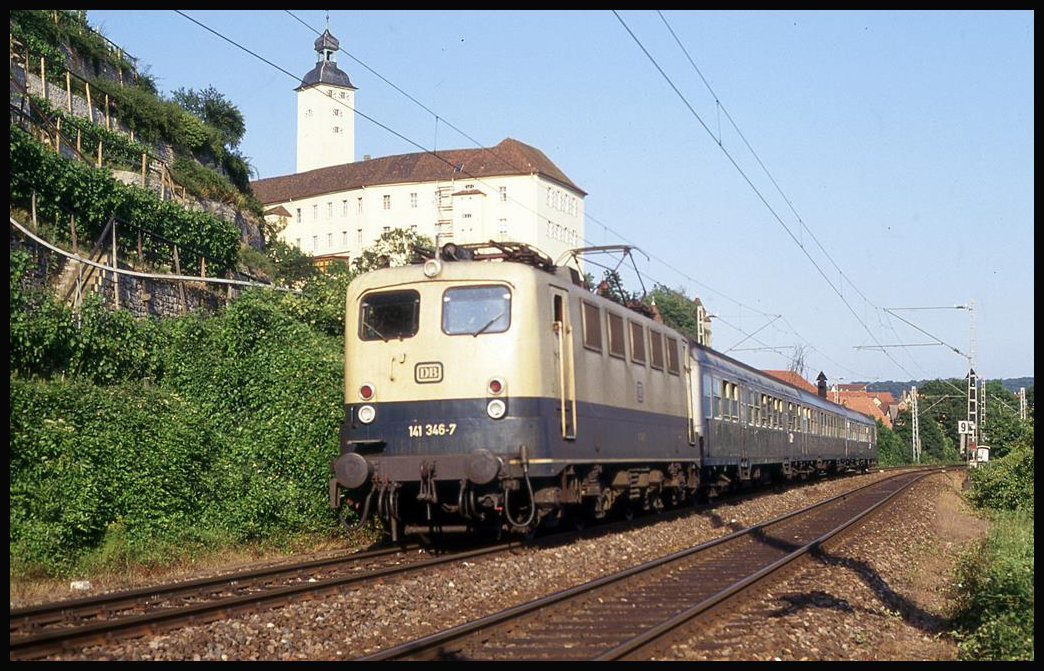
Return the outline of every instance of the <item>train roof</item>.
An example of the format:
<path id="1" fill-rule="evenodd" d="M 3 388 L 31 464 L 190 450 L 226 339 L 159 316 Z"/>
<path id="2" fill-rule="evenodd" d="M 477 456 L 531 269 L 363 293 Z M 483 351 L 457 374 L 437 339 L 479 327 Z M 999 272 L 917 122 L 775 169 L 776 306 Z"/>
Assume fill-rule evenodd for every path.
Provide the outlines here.
<path id="1" fill-rule="evenodd" d="M 433 261 L 451 263 L 466 262 L 503 262 L 531 267 L 555 276 L 580 288 L 587 288 L 578 269 L 567 266 L 558 266 L 545 254 L 538 249 L 525 243 L 490 241 L 486 243 L 460 244 L 448 243 L 439 250 L 436 259 L 426 259 L 424 265 Z M 787 388 L 806 403 L 830 407 L 833 411 L 861 417 L 870 422 L 875 420 L 869 415 L 830 400 L 756 368 L 705 345 L 699 344 L 665 323 L 659 322 L 665 330 L 673 332 L 680 340 L 690 343 L 690 356 L 697 358 L 696 353 L 738 369 L 757 378 L 766 384 Z M 402 276 L 402 282 L 412 281 L 416 276 L 416 266 L 421 263 L 414 263 L 409 266 L 396 268 L 387 268 L 363 275 L 375 279 L 378 272 L 383 274 L 392 271 Z M 650 314 L 633 305 L 626 305 L 591 291 L 592 299 L 626 308 L 647 320 L 653 319 Z M 574 259 L 581 250 L 573 250 Z"/>
<path id="2" fill-rule="evenodd" d="M 773 376 L 763 371 L 731 357 L 710 347 L 694 342 L 690 342 L 690 346 L 693 353 L 699 352 L 703 353 L 705 357 L 715 359 L 756 376 L 767 383 L 774 384 L 791 390 L 799 397 L 813 403 L 830 407 L 835 411 L 842 411 L 847 414 L 860 416 L 871 422 L 875 421 L 872 417 L 859 411 L 834 402 L 815 393 Z"/>

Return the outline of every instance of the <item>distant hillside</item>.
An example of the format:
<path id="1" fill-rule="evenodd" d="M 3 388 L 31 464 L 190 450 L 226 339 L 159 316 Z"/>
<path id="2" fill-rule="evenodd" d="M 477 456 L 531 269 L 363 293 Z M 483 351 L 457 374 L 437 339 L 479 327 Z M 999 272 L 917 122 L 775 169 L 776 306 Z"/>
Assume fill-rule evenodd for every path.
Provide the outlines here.
<path id="1" fill-rule="evenodd" d="M 876 391 L 886 391 L 891 392 L 896 399 L 899 399 L 904 391 L 908 390 L 913 386 L 921 386 L 929 380 L 918 380 L 914 381 L 884 381 L 867 383 L 869 390 Z M 1005 388 L 1013 393 L 1017 393 L 1020 388 L 1031 389 L 1034 385 L 1034 377 L 1018 377 L 999 380 Z"/>

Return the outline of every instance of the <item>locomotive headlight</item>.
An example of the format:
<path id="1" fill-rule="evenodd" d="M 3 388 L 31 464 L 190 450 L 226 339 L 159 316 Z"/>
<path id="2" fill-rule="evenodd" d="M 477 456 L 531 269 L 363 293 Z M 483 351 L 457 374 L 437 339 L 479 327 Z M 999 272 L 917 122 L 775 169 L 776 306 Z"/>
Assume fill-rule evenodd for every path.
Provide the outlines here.
<path id="1" fill-rule="evenodd" d="M 376 413 L 375 408 L 371 405 L 365 405 L 358 407 L 357 416 L 360 422 L 364 424 L 368 424 L 374 421 Z"/>
<path id="2" fill-rule="evenodd" d="M 424 263 L 423 268 L 424 275 L 429 278 L 434 278 L 440 274 L 442 267 L 441 263 L 438 259 L 432 258 L 434 259 L 429 259 Z"/>
<path id="3" fill-rule="evenodd" d="M 504 401 L 499 399 L 492 399 L 487 405 L 487 414 L 493 419 L 501 419 L 506 413 L 506 405 Z"/>

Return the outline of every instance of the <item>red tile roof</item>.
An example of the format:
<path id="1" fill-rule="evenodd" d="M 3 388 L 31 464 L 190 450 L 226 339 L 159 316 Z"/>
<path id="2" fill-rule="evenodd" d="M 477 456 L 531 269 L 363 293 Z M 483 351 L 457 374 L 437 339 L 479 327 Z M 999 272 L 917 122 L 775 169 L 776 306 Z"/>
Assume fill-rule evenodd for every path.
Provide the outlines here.
<path id="1" fill-rule="evenodd" d="M 269 209 L 263 212 L 266 216 L 271 215 L 287 217 L 291 217 L 292 215 L 286 208 L 281 205 Z"/>
<path id="2" fill-rule="evenodd" d="M 786 370 L 763 370 L 763 372 L 782 381 L 810 392 L 814 394 L 818 391 L 817 387 L 806 380 L 794 371 Z"/>
<path id="3" fill-rule="evenodd" d="M 883 404 L 888 405 L 893 405 L 897 402 L 891 392 L 885 391 L 871 391 L 870 394 L 877 397 Z"/>
<path id="4" fill-rule="evenodd" d="M 880 419 L 886 426 L 891 427 L 892 423 L 890 417 L 883 407 L 874 402 L 874 398 L 866 393 L 840 391 L 839 396 L 840 404 L 876 419 Z"/>
<path id="5" fill-rule="evenodd" d="M 394 155 L 321 168 L 296 174 L 257 180 L 251 183 L 254 194 L 263 204 L 282 203 L 323 194 L 379 185 L 418 182 L 446 181 L 498 176 L 539 174 L 585 195 L 587 194 L 575 184 L 540 150 L 508 137 L 493 148 L 462 149 Z"/>

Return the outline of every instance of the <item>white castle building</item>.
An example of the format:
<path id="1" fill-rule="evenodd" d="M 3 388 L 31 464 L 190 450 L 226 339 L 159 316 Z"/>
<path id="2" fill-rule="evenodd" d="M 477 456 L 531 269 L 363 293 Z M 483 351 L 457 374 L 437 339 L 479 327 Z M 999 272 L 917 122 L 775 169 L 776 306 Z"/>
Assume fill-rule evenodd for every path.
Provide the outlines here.
<path id="1" fill-rule="evenodd" d="M 400 227 L 429 237 L 440 245 L 450 241 L 460 244 L 494 241 L 529 243 L 555 260 L 567 250 L 584 246 L 584 193 L 542 151 L 509 137 L 494 147 L 413 153 L 355 161 L 354 109 L 357 90 L 336 63 L 337 39 L 327 30 L 316 41 L 317 63 L 297 87 L 297 173 L 251 182 L 254 193 L 264 206 L 267 220 L 284 224 L 281 239 L 318 258 L 355 258 L 385 232 Z"/>

